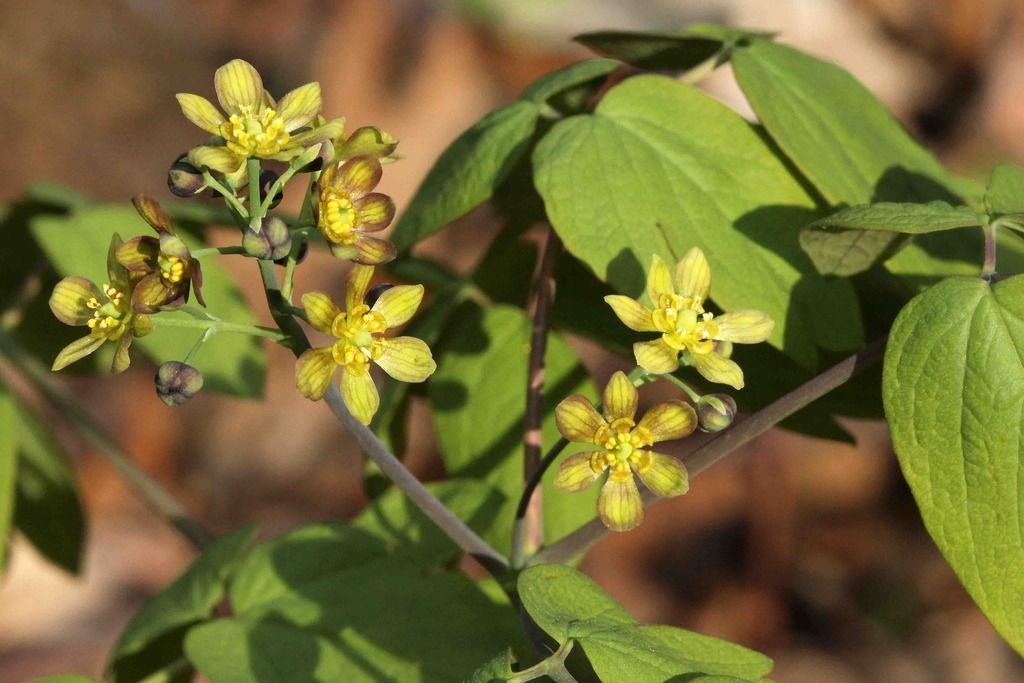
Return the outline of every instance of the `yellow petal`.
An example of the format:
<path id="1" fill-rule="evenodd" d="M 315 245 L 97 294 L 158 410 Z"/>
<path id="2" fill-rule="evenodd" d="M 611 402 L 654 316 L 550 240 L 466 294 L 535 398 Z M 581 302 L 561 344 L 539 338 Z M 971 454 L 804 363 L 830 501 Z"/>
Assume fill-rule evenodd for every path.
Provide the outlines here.
<path id="1" fill-rule="evenodd" d="M 353 157 L 341 165 L 335 178 L 335 183 L 348 191 L 355 199 L 369 192 L 379 183 L 382 175 L 382 168 L 380 163 L 377 159 L 367 156 Z"/>
<path id="2" fill-rule="evenodd" d="M 417 383 L 425 380 L 436 370 L 436 364 L 432 357 L 431 351 L 428 345 L 418 338 L 405 336 L 392 338 L 387 340 L 383 355 L 376 361 L 379 366 L 392 377 L 400 381 Z"/>
<path id="3" fill-rule="evenodd" d="M 697 425 L 697 416 L 691 405 L 679 401 L 673 401 L 655 405 L 644 414 L 637 426 L 644 429 L 651 435 L 652 443 L 662 441 L 682 438 L 692 433 Z"/>
<path id="4" fill-rule="evenodd" d="M 646 487 L 652 492 L 661 497 L 672 497 L 682 495 L 688 491 L 688 475 L 686 469 L 680 461 L 670 456 L 652 452 L 644 452 L 641 465 L 636 467 L 637 472 Z"/>
<path id="5" fill-rule="evenodd" d="M 681 296 L 693 298 L 702 303 L 707 299 L 711 285 L 711 274 L 710 267 L 702 250 L 695 247 L 690 249 L 677 266 L 676 281 Z"/>
<path id="6" fill-rule="evenodd" d="M 774 327 L 774 321 L 765 313 L 755 310 L 740 310 L 730 312 L 714 318 L 713 323 L 718 327 L 718 333 L 714 339 L 739 343 L 757 343 L 765 341 L 770 335 Z"/>
<path id="7" fill-rule="evenodd" d="M 89 335 L 70 343 L 60 351 L 54 361 L 51 370 L 57 371 L 78 360 L 92 353 L 104 343 L 105 339 L 99 336 Z"/>
<path id="8" fill-rule="evenodd" d="M 338 366 L 334 359 L 331 348 L 310 349 L 304 352 L 296 361 L 296 385 L 300 393 L 305 397 L 312 400 L 319 400 L 323 397 Z"/>
<path id="9" fill-rule="evenodd" d="M 561 463 L 556 476 L 555 485 L 559 488 L 571 492 L 577 492 L 588 488 L 600 475 L 600 471 L 595 471 L 591 465 L 591 453 L 584 452 L 570 456 Z"/>
<path id="10" fill-rule="evenodd" d="M 203 130 L 213 134 L 219 134 L 219 128 L 225 121 L 224 117 L 209 100 L 197 95 L 185 93 L 178 93 L 176 97 L 183 113 L 190 121 Z"/>
<path id="11" fill-rule="evenodd" d="M 346 286 L 346 310 L 350 311 L 363 302 L 373 275 L 374 270 L 373 266 L 355 264 L 349 274 Z"/>
<path id="12" fill-rule="evenodd" d="M 164 208 L 154 199 L 145 195 L 139 195 L 132 196 L 132 203 L 138 213 L 155 231 L 161 235 L 165 233 L 174 234 L 174 229 L 170 216 Z"/>
<path id="13" fill-rule="evenodd" d="M 215 72 L 215 89 L 222 109 L 229 114 L 238 114 L 242 112 L 242 107 L 247 107 L 252 115 L 257 115 L 263 103 L 264 88 L 260 75 L 252 65 L 242 59 L 235 59 L 221 67 Z"/>
<path id="14" fill-rule="evenodd" d="M 634 344 L 633 348 L 636 361 L 640 366 L 649 371 L 658 374 L 668 374 L 678 369 L 678 352 L 667 345 L 661 338 L 653 340 Z"/>
<path id="15" fill-rule="evenodd" d="M 354 372 L 347 369 L 343 371 L 340 386 L 343 399 L 350 412 L 362 423 L 368 425 L 379 407 L 379 395 L 368 370 Z"/>
<path id="16" fill-rule="evenodd" d="M 297 88 L 286 94 L 278 103 L 277 113 L 284 121 L 286 131 L 290 132 L 310 123 L 320 111 L 322 107 L 321 85 L 317 82 L 311 82 Z"/>
<path id="17" fill-rule="evenodd" d="M 644 516 L 642 500 L 631 472 L 623 473 L 613 472 L 601 489 L 598 501 L 598 511 L 603 522 L 608 528 L 614 531 L 627 531 L 636 527 L 642 522 Z"/>
<path id="18" fill-rule="evenodd" d="M 666 265 L 656 253 L 652 258 L 652 263 L 647 280 L 647 293 L 655 307 L 661 294 L 674 294 L 674 290 L 671 276 Z"/>
<path id="19" fill-rule="evenodd" d="M 399 326 L 408 321 L 420 306 L 424 293 L 424 287 L 420 285 L 394 286 L 381 294 L 372 309 L 384 316 L 389 329 Z"/>
<path id="20" fill-rule="evenodd" d="M 360 229 L 366 232 L 374 232 L 386 228 L 394 218 L 396 208 L 393 200 L 385 194 L 374 192 L 366 195 L 354 201 L 353 204 L 358 213 Z"/>
<path id="21" fill-rule="evenodd" d="M 359 232 L 354 245 L 354 255 L 350 257 L 340 256 L 341 250 L 332 245 L 332 253 L 342 258 L 350 258 L 356 262 L 366 265 L 377 265 L 389 262 L 395 258 L 397 250 L 394 244 L 388 240 Z"/>
<path id="22" fill-rule="evenodd" d="M 736 389 L 742 389 L 744 385 L 743 374 L 741 369 L 735 362 L 716 353 L 693 355 L 692 363 L 699 373 L 708 381 L 730 385 Z"/>
<path id="23" fill-rule="evenodd" d="M 301 147 L 306 147 L 319 142 L 333 141 L 343 137 L 345 128 L 345 117 L 340 117 L 327 122 L 322 125 L 297 133 L 291 136 L 292 143 Z M 333 166 L 337 160 L 335 154 L 328 155 Z"/>
<path id="24" fill-rule="evenodd" d="M 206 168 L 210 170 L 225 174 L 237 173 L 240 167 L 245 168 L 245 159 L 230 151 L 227 147 L 221 146 L 204 145 L 191 149 L 188 154 L 188 161 L 199 169 Z"/>
<path id="25" fill-rule="evenodd" d="M 584 443 L 592 443 L 599 428 L 606 426 L 606 422 L 589 400 L 580 395 L 571 395 L 558 404 L 555 410 L 557 427 L 562 436 L 573 442 Z"/>
<path id="26" fill-rule="evenodd" d="M 603 393 L 603 409 L 609 423 L 621 418 L 633 419 L 636 414 L 638 402 L 638 393 L 634 385 L 623 372 L 617 371 L 611 377 Z"/>
<path id="27" fill-rule="evenodd" d="M 55 286 L 49 301 L 49 305 L 56 318 L 67 325 L 81 326 L 86 324 L 93 316 L 94 311 L 87 306 L 87 302 L 92 299 L 99 301 L 101 294 L 95 284 L 85 278 L 77 276 L 71 276 L 63 279 Z"/>
<path id="28" fill-rule="evenodd" d="M 638 301 L 622 295 L 609 295 L 604 297 L 605 302 L 609 304 L 618 318 L 630 329 L 638 331 L 656 331 L 652 316 L 652 311 Z"/>
<path id="29" fill-rule="evenodd" d="M 302 303 L 310 323 L 314 328 L 323 333 L 330 334 L 333 322 L 341 312 L 339 308 L 327 294 L 320 292 L 310 292 L 302 295 Z"/>

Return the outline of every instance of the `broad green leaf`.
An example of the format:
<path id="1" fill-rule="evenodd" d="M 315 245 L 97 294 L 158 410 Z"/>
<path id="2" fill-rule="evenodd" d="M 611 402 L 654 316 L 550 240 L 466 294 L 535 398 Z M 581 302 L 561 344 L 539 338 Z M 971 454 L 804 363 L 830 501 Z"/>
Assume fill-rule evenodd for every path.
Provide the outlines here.
<path id="1" fill-rule="evenodd" d="M 572 39 L 600 55 L 616 59 L 640 68 L 659 70 L 685 70 L 690 69 L 711 58 L 723 48 L 724 41 L 708 37 L 702 37 L 670 32 L 602 31 L 579 34 Z"/>
<path id="2" fill-rule="evenodd" d="M 78 573 L 84 543 L 85 527 L 83 512 L 76 488 L 74 476 L 66 455 L 49 430 L 41 424 L 38 418 L 23 406 L 19 405 L 17 409 L 20 431 L 18 446 L 17 496 L 15 510 L 15 525 L 40 552 L 51 561 L 72 573 Z"/>
<path id="3" fill-rule="evenodd" d="M 621 62 L 615 59 L 594 58 L 582 61 L 554 71 L 539 78 L 524 89 L 519 99 L 532 101 L 540 104 L 581 86 L 591 85 L 595 80 L 601 79 L 622 66 Z"/>
<path id="4" fill-rule="evenodd" d="M 438 369 L 429 384 L 434 421 L 449 476 L 480 478 L 493 486 L 506 497 L 498 517 L 482 535 L 500 551 L 510 552 L 512 523 L 523 480 L 523 420 L 525 404 L 530 323 L 521 309 L 497 305 L 484 310 L 469 305 L 458 310 L 455 327 L 448 333 L 449 344 L 441 350 Z M 549 335 L 545 375 L 543 445 L 548 448 L 559 438 L 553 414 L 554 405 L 568 394 L 579 393 L 595 399 L 596 391 L 572 350 L 559 336 Z M 551 468 L 542 483 L 546 542 L 553 542 L 595 516 L 596 486 L 586 492 L 571 494 L 556 489 L 553 484 L 556 468 Z"/>
<path id="5" fill-rule="evenodd" d="M 886 260 L 908 243 L 910 236 L 967 227 L 978 227 L 984 224 L 984 216 L 965 206 L 953 206 L 945 202 L 935 201 L 926 204 L 885 202 L 848 207 L 812 223 L 800 233 L 800 243 L 820 273 L 828 275 L 848 276 L 867 270 L 878 262 Z"/>
<path id="6" fill-rule="evenodd" d="M 830 203 L 851 205 L 882 201 L 912 201 L 947 200 L 977 194 L 977 189 L 949 174 L 929 151 L 917 144 L 873 94 L 842 68 L 789 47 L 765 40 L 756 40 L 732 52 L 732 62 L 736 79 L 759 119 L 780 147 Z"/>
<path id="7" fill-rule="evenodd" d="M 821 278 L 798 244 L 798 229 L 818 216 L 814 203 L 760 135 L 737 114 L 696 89 L 660 76 L 636 76 L 617 86 L 604 97 L 593 115 L 575 116 L 557 123 L 538 145 L 534 157 L 537 187 L 544 199 L 550 220 L 570 252 L 623 294 L 640 294 L 653 253 L 672 263 L 694 245 L 704 249 L 713 272 L 712 298 L 724 309 L 753 308 L 767 312 L 776 322 L 770 342 L 809 368 L 816 363 L 818 344 L 838 350 L 858 347 L 862 337 L 857 303 L 848 282 Z"/>
<path id="8" fill-rule="evenodd" d="M 690 674 L 706 674 L 735 677 L 747 681 L 760 681 L 773 667 L 769 658 L 735 644 L 668 626 L 642 626 L 586 576 L 571 568 L 560 565 L 539 565 L 527 569 L 519 577 L 517 588 L 523 606 L 539 627 L 561 644 L 570 638 L 578 642 L 601 680 L 637 683 L 655 683 Z"/>
<path id="9" fill-rule="evenodd" d="M 906 306 L 895 322 L 886 351 L 883 384 L 885 409 L 899 463 L 914 495 L 928 531 L 976 603 L 1002 635 L 1019 652 L 1024 653 L 1024 545 L 1020 542 L 1024 521 L 1024 480 L 1021 476 L 1024 397 L 1024 276 L 1015 276 L 992 285 L 978 278 L 950 278 L 925 291 Z"/>
<path id="10" fill-rule="evenodd" d="M 985 204 L 989 214 L 996 215 L 1018 213 L 1024 213 L 1024 168 L 1011 164 L 1001 164 L 994 169 L 990 177 L 985 197 Z"/>
<path id="11" fill-rule="evenodd" d="M 515 656 L 511 649 L 507 649 L 475 671 L 468 679 L 466 683 L 497 683 L 510 680 L 515 674 L 512 667 L 516 662 Z"/>
<path id="12" fill-rule="evenodd" d="M 306 526 L 259 545 L 249 553 L 232 579 L 231 601 L 236 613 L 252 614 L 258 608 L 295 592 L 299 586 L 340 576 L 376 559 L 399 557 L 408 564 L 426 571 L 458 556 L 460 551 L 446 535 L 408 500 L 402 491 L 393 488 L 388 490 L 352 522 L 329 522 Z M 476 481 L 449 481 L 429 485 L 430 490 L 450 509 L 473 526 L 487 526 L 494 515 L 500 499 L 489 486 Z"/>
<path id="13" fill-rule="evenodd" d="M 429 573 L 399 557 L 375 559 L 349 569 L 295 581 L 288 592 L 251 610 L 236 610 L 236 617 L 199 626 L 188 633 L 185 646 L 187 656 L 213 683 L 324 680 L 346 681 L 447 682 L 468 677 L 483 660 L 516 638 L 518 622 L 514 609 L 495 603 L 461 572 Z"/>
<path id="14" fill-rule="evenodd" d="M 15 510 L 16 482 L 18 464 L 17 449 L 18 451 L 20 426 L 18 422 L 18 413 L 15 398 L 4 384 L 0 383 L 0 434 L 4 435 L 0 440 L 0 571 L 6 564 L 9 542 Z"/>
<path id="15" fill-rule="evenodd" d="M 254 530 L 250 528 L 235 532 L 219 540 L 204 552 L 183 574 L 152 600 L 134 617 L 120 637 L 110 658 L 109 674 L 116 683 L 137 680 L 180 657 L 184 632 L 190 627 L 211 617 L 216 606 L 224 597 L 228 580 L 237 568 L 244 552 L 254 536 Z"/>
<path id="16" fill-rule="evenodd" d="M 536 102 L 520 100 L 493 111 L 459 136 L 436 161 L 396 224 L 390 238 L 400 250 L 406 250 L 489 199 L 527 149 L 539 116 L 539 106 Z"/>
<path id="17" fill-rule="evenodd" d="M 125 240 L 135 235 L 153 233 L 130 205 L 94 205 L 76 211 L 66 218 L 45 216 L 32 221 L 32 233 L 61 275 L 82 275 L 100 284 L 106 281 L 106 254 L 111 235 L 117 231 Z M 265 376 L 265 355 L 260 341 L 247 335 L 220 333 L 205 344 L 191 363 L 204 374 L 204 389 L 246 397 L 262 395 Z M 226 271 L 211 257 L 203 260 L 203 293 L 211 314 L 228 321 L 251 324 L 256 322 L 240 290 Z M 157 361 L 182 359 L 202 333 L 198 330 L 172 328 L 158 329 L 151 334 L 136 341 L 132 349 L 138 348 Z M 185 311 L 161 312 L 156 317 L 190 317 Z M 187 234 L 182 237 L 192 249 L 202 246 Z"/>

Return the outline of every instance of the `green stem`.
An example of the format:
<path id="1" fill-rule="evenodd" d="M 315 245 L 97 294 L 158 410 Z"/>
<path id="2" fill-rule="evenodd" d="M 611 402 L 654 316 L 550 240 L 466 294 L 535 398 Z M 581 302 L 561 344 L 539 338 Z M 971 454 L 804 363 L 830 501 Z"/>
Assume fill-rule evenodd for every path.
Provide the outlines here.
<path id="1" fill-rule="evenodd" d="M 216 180 L 208 170 L 203 170 L 203 176 L 205 184 L 222 196 L 229 205 L 244 219 L 248 219 L 249 215 L 245 206 L 240 202 L 235 194 L 223 186 L 220 182 Z"/>
<path id="2" fill-rule="evenodd" d="M 258 233 L 261 229 L 262 219 L 265 214 L 264 207 L 259 198 L 259 188 L 260 182 L 259 177 L 261 169 L 260 160 L 254 157 L 250 157 L 247 161 L 247 166 L 249 186 L 249 192 L 248 203 L 250 211 L 249 218 L 249 228 Z"/>
<path id="3" fill-rule="evenodd" d="M 995 277 L 996 271 L 997 249 L 997 229 L 1000 223 L 997 219 L 996 221 L 988 222 L 983 226 L 984 234 L 984 259 L 982 273 L 982 277 L 990 281 Z"/>
<path id="4" fill-rule="evenodd" d="M 697 403 L 703 396 L 697 392 L 684 381 L 672 374 L 665 374 L 663 375 L 654 376 L 657 378 L 666 380 L 683 390 L 694 403 Z"/>
<path id="5" fill-rule="evenodd" d="M 212 255 L 245 255 L 246 253 L 245 249 L 240 246 L 229 246 L 227 247 L 210 247 L 193 250 L 190 254 L 195 258 L 201 258 Z"/>
<path id="6" fill-rule="evenodd" d="M 298 221 L 303 227 L 295 229 L 292 234 L 293 242 L 286 261 L 281 294 L 284 300 L 290 305 L 292 301 L 294 288 L 294 274 L 298 261 L 298 257 L 310 231 L 314 228 L 312 221 L 314 194 L 314 184 L 319 176 L 319 172 L 311 174 L 306 190 Z"/>
<path id="7" fill-rule="evenodd" d="M 148 508 L 173 527 L 199 551 L 212 544 L 213 536 L 189 515 L 183 506 L 156 481 L 138 466 L 135 462 L 93 418 L 81 405 L 80 401 L 62 385 L 54 380 L 52 373 L 27 352 L 6 332 L 0 330 L 0 352 L 57 411 L 60 416 L 75 427 L 119 473 L 131 489 Z"/>
<path id="8" fill-rule="evenodd" d="M 193 359 L 202 347 L 214 334 L 208 329 L 199 337 L 182 361 L 184 364 L 190 364 Z"/>
<path id="9" fill-rule="evenodd" d="M 157 327 L 201 329 L 210 331 L 210 336 L 221 332 L 245 334 L 258 337 L 266 338 L 279 343 L 287 340 L 288 336 L 280 330 L 256 325 L 241 323 L 236 323 L 214 319 L 214 320 L 205 319 L 199 320 L 153 316 L 151 320 Z"/>
<path id="10" fill-rule="evenodd" d="M 575 678 L 566 670 L 564 663 L 574 647 L 574 640 L 569 639 L 547 658 L 537 664 L 516 673 L 513 677 L 508 679 L 508 683 L 523 683 L 547 676 L 557 683 L 577 683 Z"/>

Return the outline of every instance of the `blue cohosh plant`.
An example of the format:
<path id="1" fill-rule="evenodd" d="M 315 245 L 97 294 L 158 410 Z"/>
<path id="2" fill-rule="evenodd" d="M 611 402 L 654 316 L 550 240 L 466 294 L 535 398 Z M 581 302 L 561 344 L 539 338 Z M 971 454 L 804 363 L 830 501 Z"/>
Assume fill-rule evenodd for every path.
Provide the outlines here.
<path id="1" fill-rule="evenodd" d="M 997 234 L 1024 231 L 1024 168 L 997 168 L 985 190 L 942 169 L 848 74 L 758 34 L 700 25 L 675 34 L 597 33 L 579 39 L 604 57 L 580 62 L 538 80 L 518 100 L 476 124 L 441 157 L 387 239 L 397 207 L 378 187 L 399 143 L 372 125 L 345 135 L 344 118 L 324 118 L 319 83 L 306 84 L 275 100 L 252 65 L 234 59 L 214 74 L 217 106 L 198 94 L 177 95 L 183 114 L 210 136 L 174 161 L 166 181 L 174 196 L 224 201 L 205 222 L 235 223 L 238 244 L 211 248 L 168 207 L 141 195 L 132 202 L 154 233 L 121 239 L 111 224 L 93 256 L 108 265 L 102 286 L 70 271 L 51 291 L 49 305 L 58 321 L 88 329 L 52 361 L 56 371 L 112 343 L 114 373 L 127 369 L 134 338 L 197 334 L 189 351 L 160 361 L 154 381 L 159 400 L 176 407 L 226 383 L 210 340 L 229 333 L 273 341 L 294 353 L 296 391 L 328 406 L 364 452 L 370 508 L 354 521 L 308 526 L 251 548 L 252 534 L 243 530 L 216 541 L 136 467 L 8 333 L 24 316 L 16 306 L 1 316 L 0 352 L 95 441 L 150 505 L 205 552 L 195 565 L 131 623 L 110 658 L 110 680 L 182 680 L 198 670 L 215 683 L 247 680 L 564 681 L 766 680 L 772 661 L 745 648 L 670 627 L 643 627 L 570 565 L 608 530 L 626 532 L 643 522 L 645 505 L 686 493 L 702 470 L 778 423 L 818 436 L 835 437 L 834 414 L 871 415 L 881 393 L 901 465 L 936 541 L 990 620 L 1016 649 L 1024 649 L 1023 575 L 1006 570 L 1024 563 L 1014 524 L 1020 501 L 1020 414 L 1024 406 L 1024 283 L 995 271 L 997 244 L 1015 269 L 1024 257 Z M 509 220 L 475 272 L 465 277 L 409 252 L 415 244 L 488 199 Z M 428 398 L 450 481 L 423 484 L 394 455 L 404 444 L 403 421 L 412 396 Z M 214 287 L 215 259 L 229 255 L 254 261 L 274 326 L 221 317 L 225 287 Z M 557 332 L 580 333 L 618 352 L 625 371 L 612 372 L 600 396 Z M 691 85 L 727 60 L 760 121 L 758 129 Z M 902 282 L 908 302 L 895 320 L 861 319 L 859 306 L 876 303 L 867 276 L 855 289 L 846 278 L 861 272 Z M 332 253 L 336 287 L 302 292 L 296 275 L 311 244 Z M 955 275 L 913 240 L 945 239 L 942 254 L 957 250 L 964 235 L 973 235 Z M 824 406 L 814 402 L 880 358 L 886 345 L 884 376 L 857 377 L 858 389 Z M 522 263 L 534 247 L 519 233 L 530 223 L 545 234 L 534 274 Z M 674 395 L 642 410 L 640 388 L 655 381 L 668 384 Z M 472 558 L 491 575 L 475 581 L 455 567 L 461 554 Z M 272 213 L 286 192 L 303 198 L 298 214 Z M 63 245 L 41 228 L 35 234 L 57 265 Z M 0 426 L 16 413 L 0 384 Z M 860 136 L 871 138 L 839 155 L 828 150 Z M 823 371 L 829 352 L 855 353 Z M 710 435 L 699 446 L 684 440 L 699 430 Z M 972 260 L 984 245 L 980 278 Z M 736 422 L 738 405 L 753 414 Z"/>

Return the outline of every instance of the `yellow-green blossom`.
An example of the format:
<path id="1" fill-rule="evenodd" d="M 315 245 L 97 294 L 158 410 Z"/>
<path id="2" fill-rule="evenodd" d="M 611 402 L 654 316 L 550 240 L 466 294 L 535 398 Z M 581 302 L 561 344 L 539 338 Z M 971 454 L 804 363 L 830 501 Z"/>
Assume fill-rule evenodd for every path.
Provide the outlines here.
<path id="1" fill-rule="evenodd" d="M 338 118 L 313 128 L 308 128 L 323 108 L 320 83 L 312 82 L 290 91 L 278 102 L 264 89 L 261 77 L 252 65 L 242 59 L 235 59 L 221 67 L 215 72 L 215 89 L 223 114 L 208 100 L 195 94 L 179 93 L 177 98 L 185 116 L 197 126 L 215 136 L 210 144 L 197 147 L 189 151 L 189 161 L 198 168 L 205 167 L 231 177 L 237 183 L 245 180 L 245 161 L 251 157 L 289 161 L 300 155 L 306 148 L 344 134 L 344 118 Z"/>
<path id="2" fill-rule="evenodd" d="M 317 183 L 317 200 L 314 205 L 314 216 L 316 224 L 335 256 L 367 265 L 376 265 L 393 260 L 396 249 L 391 241 L 368 234 L 385 229 L 395 215 L 395 204 L 387 195 L 372 191 L 380 180 L 383 171 L 380 162 L 372 156 L 364 155 L 325 167 Z"/>
<path id="3" fill-rule="evenodd" d="M 422 340 L 405 336 L 386 338 L 383 333 L 407 322 L 419 307 L 424 291 L 422 285 L 395 286 L 382 293 L 372 307 L 363 302 L 374 270 L 371 266 L 355 265 L 349 277 L 346 292 L 346 309 L 342 311 L 328 295 L 318 292 L 307 293 L 301 298 L 310 324 L 319 331 L 337 338 L 331 346 L 306 350 L 296 362 L 296 383 L 300 392 L 310 400 L 322 399 L 336 371 L 341 370 L 340 390 L 348 410 L 364 424 L 369 424 L 379 405 L 379 395 L 370 373 L 370 364 L 375 363 L 394 379 L 407 382 L 423 382 L 437 369 L 430 350 Z"/>
<path id="4" fill-rule="evenodd" d="M 660 497 L 672 497 L 684 494 L 689 489 L 686 469 L 676 458 L 646 450 L 656 442 L 681 438 L 693 432 L 698 424 L 693 407 L 681 402 L 666 402 L 654 406 L 636 423 L 638 395 L 635 387 L 624 373 L 616 372 L 606 386 L 603 397 L 603 416 L 589 400 L 579 395 L 569 396 L 555 408 L 557 425 L 562 435 L 569 441 L 597 446 L 598 450 L 576 453 L 562 462 L 556 477 L 556 486 L 568 491 L 579 491 L 589 487 L 607 470 L 607 478 L 601 489 L 598 501 L 598 511 L 604 524 L 613 531 L 628 531 L 643 521 L 643 503 L 633 475 L 638 475 L 648 489 Z"/>
<path id="5" fill-rule="evenodd" d="M 54 361 L 52 368 L 55 372 L 90 354 L 109 341 L 117 344 L 111 369 L 115 373 L 125 370 L 130 366 L 129 348 L 134 338 L 143 336 L 153 331 L 153 323 L 148 316 L 136 313 L 132 306 L 132 295 L 138 280 L 116 261 L 115 255 L 122 242 L 116 233 L 112 239 L 108 255 L 108 282 L 100 288 L 86 278 L 75 276 L 66 277 L 56 284 L 49 300 L 49 306 L 57 319 L 69 325 L 89 327 L 89 334 L 71 343 L 61 350 Z"/>
<path id="6" fill-rule="evenodd" d="M 673 372 L 678 368 L 680 353 L 687 364 L 694 366 L 701 375 L 711 382 L 723 383 L 740 390 L 744 384 L 742 370 L 736 363 L 718 351 L 715 342 L 757 343 L 769 338 L 775 323 L 766 313 L 754 310 L 737 310 L 717 316 L 705 309 L 711 283 L 710 267 L 700 248 L 692 248 L 678 264 L 674 283 L 667 267 L 656 254 L 653 258 L 647 282 L 647 292 L 654 306 L 653 310 L 633 299 L 619 295 L 606 296 L 605 300 L 624 324 L 637 331 L 662 333 L 658 339 L 634 344 L 634 353 L 638 364 L 653 373 L 664 374 Z"/>

